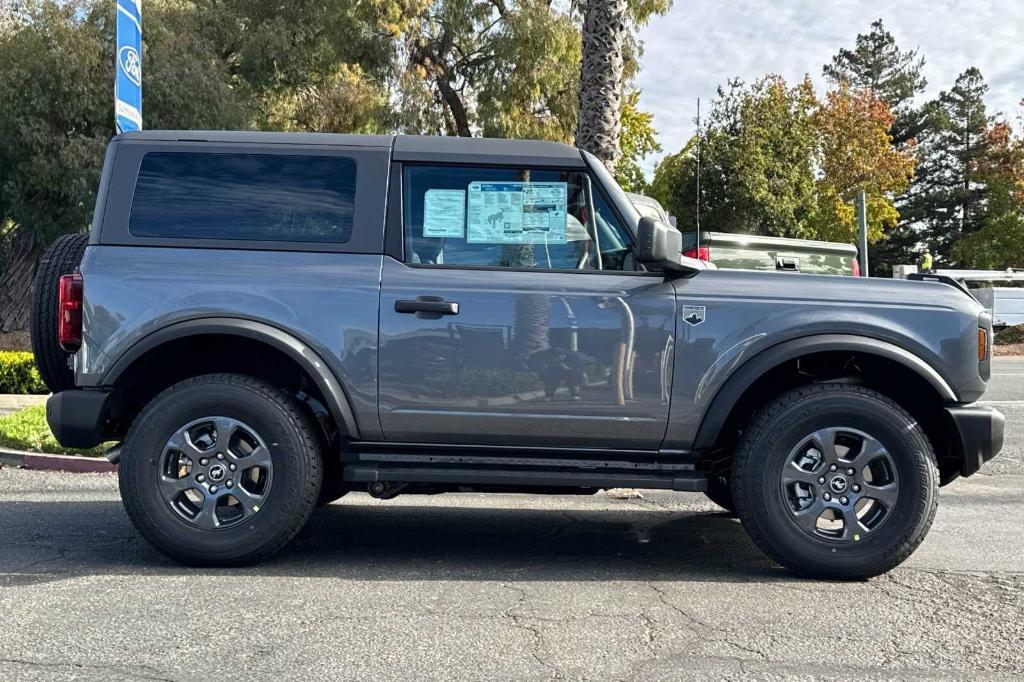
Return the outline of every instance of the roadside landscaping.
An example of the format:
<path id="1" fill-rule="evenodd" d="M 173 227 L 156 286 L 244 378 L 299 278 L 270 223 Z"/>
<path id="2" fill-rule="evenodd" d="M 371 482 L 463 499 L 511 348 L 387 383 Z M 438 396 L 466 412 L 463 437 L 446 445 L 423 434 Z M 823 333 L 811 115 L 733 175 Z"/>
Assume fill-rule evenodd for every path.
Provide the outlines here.
<path id="1" fill-rule="evenodd" d="M 37 394 L 44 395 L 49 392 L 39 375 L 31 352 L 15 351 L 0 351 L 0 394 Z"/>
<path id="2" fill-rule="evenodd" d="M 1024 355 L 1024 324 L 1007 327 L 996 333 L 994 340 L 994 355 L 1000 356 L 1017 355 Z"/>
<path id="3" fill-rule="evenodd" d="M 81 455 L 92 457 L 102 456 L 108 446 L 103 445 L 87 450 L 80 450 L 62 447 L 56 442 L 45 420 L 45 406 L 38 405 L 25 408 L 6 416 L 0 416 L 0 447 L 23 451 L 56 454 Z"/>

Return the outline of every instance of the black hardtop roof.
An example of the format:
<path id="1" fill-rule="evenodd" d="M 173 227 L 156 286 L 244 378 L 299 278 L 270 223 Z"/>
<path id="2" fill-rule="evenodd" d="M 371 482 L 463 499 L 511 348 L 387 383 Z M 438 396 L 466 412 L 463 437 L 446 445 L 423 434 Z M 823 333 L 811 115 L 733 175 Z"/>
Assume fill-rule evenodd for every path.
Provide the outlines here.
<path id="1" fill-rule="evenodd" d="M 155 142 L 200 142 L 307 145 L 392 148 L 395 161 L 427 161 L 451 163 L 474 162 L 518 163 L 531 165 L 583 167 L 584 163 L 579 150 L 567 145 L 546 141 L 456 137 L 452 136 L 358 135 L 327 133 L 264 132 L 260 131 L 143 130 L 124 133 L 113 139 L 118 140 L 135 140 Z"/>

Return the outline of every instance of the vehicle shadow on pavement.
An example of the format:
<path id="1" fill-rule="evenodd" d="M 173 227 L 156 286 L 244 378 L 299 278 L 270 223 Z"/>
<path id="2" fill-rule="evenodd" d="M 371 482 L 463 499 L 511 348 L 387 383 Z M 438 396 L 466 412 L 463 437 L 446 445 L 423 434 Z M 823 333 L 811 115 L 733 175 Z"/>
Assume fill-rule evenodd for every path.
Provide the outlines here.
<path id="1" fill-rule="evenodd" d="M 197 569 L 178 565 L 152 549 L 134 530 L 117 501 L 40 502 L 7 502 L 0 514 L 0 585 L 52 581 L 82 575 L 233 573 L 250 575 L 323 577 L 384 581 L 419 580 L 636 581 L 787 581 L 795 579 L 765 557 L 747 537 L 738 521 L 723 513 L 637 509 L 496 508 L 492 507 L 362 504 L 345 501 L 317 510 L 301 534 L 280 554 L 262 565 L 239 569 Z"/>

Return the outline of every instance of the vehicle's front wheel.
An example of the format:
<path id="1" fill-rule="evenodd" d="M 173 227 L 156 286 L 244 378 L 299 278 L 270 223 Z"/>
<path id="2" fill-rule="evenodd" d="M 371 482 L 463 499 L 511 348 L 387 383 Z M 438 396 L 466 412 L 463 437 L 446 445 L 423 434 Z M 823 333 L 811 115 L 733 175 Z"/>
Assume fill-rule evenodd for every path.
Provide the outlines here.
<path id="1" fill-rule="evenodd" d="M 737 513 L 750 536 L 770 557 L 798 573 L 831 578 L 866 578 L 885 572 L 905 560 L 923 540 L 937 511 L 938 474 L 931 445 L 920 426 L 904 409 L 882 394 L 857 385 L 835 383 L 806 386 L 789 392 L 768 405 L 754 419 L 733 456 L 732 487 Z"/>
<path id="2" fill-rule="evenodd" d="M 300 531 L 316 504 L 321 487 L 322 459 L 314 427 L 300 406 L 288 394 L 256 378 L 223 374 L 202 376 L 179 382 L 153 399 L 136 419 L 125 440 L 120 467 L 120 490 L 127 513 L 142 535 L 159 550 L 175 559 L 193 565 L 240 565 L 258 562 L 278 551 Z"/>

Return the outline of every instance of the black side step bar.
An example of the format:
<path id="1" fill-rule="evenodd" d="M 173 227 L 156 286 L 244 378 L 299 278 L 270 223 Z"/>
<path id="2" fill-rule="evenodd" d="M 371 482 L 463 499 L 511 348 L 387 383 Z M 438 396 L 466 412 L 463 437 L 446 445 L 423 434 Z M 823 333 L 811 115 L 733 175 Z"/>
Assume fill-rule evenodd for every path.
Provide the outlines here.
<path id="1" fill-rule="evenodd" d="M 431 483 L 530 486 L 558 486 L 577 487 L 662 489 L 679 491 L 700 492 L 707 490 L 707 477 L 691 472 L 659 473 L 647 473 L 583 470 L 537 470 L 521 468 L 491 468 L 391 466 L 367 463 L 345 465 L 343 477 L 346 481 L 361 482 L 382 482 Z"/>

